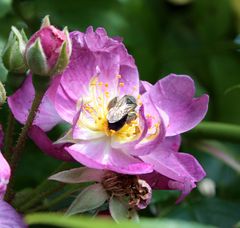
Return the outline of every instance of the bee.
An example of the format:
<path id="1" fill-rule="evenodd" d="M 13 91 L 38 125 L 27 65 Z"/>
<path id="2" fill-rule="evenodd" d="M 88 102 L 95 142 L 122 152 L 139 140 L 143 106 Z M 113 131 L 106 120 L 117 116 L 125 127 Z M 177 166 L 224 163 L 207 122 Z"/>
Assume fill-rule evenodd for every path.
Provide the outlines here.
<path id="1" fill-rule="evenodd" d="M 108 129 L 117 131 L 121 129 L 125 124 L 125 123 L 129 123 L 137 118 L 137 115 L 135 110 L 137 106 L 137 102 L 135 98 L 133 96 L 129 95 L 124 95 L 122 98 L 116 97 L 111 100 L 108 105 L 108 112 L 107 117 L 108 125 Z"/>

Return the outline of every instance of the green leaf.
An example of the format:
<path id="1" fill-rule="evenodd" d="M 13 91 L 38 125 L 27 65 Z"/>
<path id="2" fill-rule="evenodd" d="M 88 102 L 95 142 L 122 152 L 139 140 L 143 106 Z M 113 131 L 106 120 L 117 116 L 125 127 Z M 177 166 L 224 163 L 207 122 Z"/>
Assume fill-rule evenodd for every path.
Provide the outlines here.
<path id="1" fill-rule="evenodd" d="M 73 202 L 69 208 L 66 213 L 66 215 L 73 215 L 78 213 L 82 213 L 87 211 L 95 209 L 101 206 L 109 197 L 107 193 L 101 184 L 94 184 L 84 189 L 77 197 Z"/>
<path id="2" fill-rule="evenodd" d="M 82 216 L 78 216 L 66 217 L 59 213 L 38 213 L 34 214 L 30 214 L 25 217 L 25 220 L 28 225 L 42 224 L 47 225 L 53 225 L 58 227 L 69 228 L 123 228 L 121 227 L 128 228 L 160 228 L 158 227 L 165 228 L 193 228 L 191 227 L 198 228 L 213 228 L 213 226 L 209 226 L 195 223 L 191 222 L 186 222 L 179 220 L 155 220 L 157 219 L 151 220 L 143 219 L 140 223 L 126 222 L 128 221 L 118 224 L 109 219 L 97 218 L 94 219 L 92 218 Z"/>

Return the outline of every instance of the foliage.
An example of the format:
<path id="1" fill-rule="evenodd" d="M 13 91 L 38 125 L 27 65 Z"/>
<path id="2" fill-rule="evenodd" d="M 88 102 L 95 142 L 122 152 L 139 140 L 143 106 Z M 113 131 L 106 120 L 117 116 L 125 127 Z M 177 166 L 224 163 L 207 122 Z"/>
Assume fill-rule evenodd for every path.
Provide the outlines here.
<path id="1" fill-rule="evenodd" d="M 239 38 L 240 6 L 235 0 L 194 0 L 178 5 L 177 1 L 157 0 L 81 0 L 77 1 L 39 0 L 0 0 L 0 50 L 6 40 L 12 24 L 19 28 L 25 28 L 29 35 L 37 30 L 42 17 L 49 13 L 54 24 L 59 26 L 68 25 L 69 31 L 77 30 L 84 31 L 89 25 L 105 27 L 111 36 L 122 36 L 129 51 L 135 58 L 140 74 L 141 79 L 154 83 L 160 78 L 172 72 L 191 75 L 197 82 L 197 94 L 204 92 L 210 93 L 210 104 L 207 120 L 240 125 L 240 93 L 239 89 L 240 80 L 239 75 L 240 69 Z M 183 150 L 192 153 L 199 158 L 209 177 L 216 183 L 216 195 L 212 198 L 202 195 L 196 188 L 181 205 L 174 205 L 178 193 L 172 192 L 158 191 L 154 196 L 153 204 L 141 215 L 150 218 L 139 224 L 124 224 L 125 227 L 208 227 L 206 225 L 222 227 L 231 227 L 240 220 L 240 177 L 238 173 L 212 155 L 199 150 L 197 146 L 199 140 L 184 134 L 183 139 Z M 29 142 L 17 174 L 16 185 L 19 190 L 25 188 L 29 191 L 46 178 L 61 162 L 45 156 L 33 143 Z M 96 226 L 96 221 L 81 217 L 66 218 L 55 214 L 31 214 L 26 216 L 26 221 L 30 224 L 47 224 L 62 227 L 92 227 Z M 47 207 L 49 211 L 66 208 L 72 200 L 71 196 L 75 189 L 65 187 L 70 193 L 54 203 L 54 199 L 58 197 L 60 193 L 51 194 L 43 200 L 37 201 L 37 205 L 28 211 L 36 210 L 36 206 L 41 210 Z M 220 140 L 224 147 L 223 151 L 233 158 L 240 163 L 240 144 L 227 142 Z M 118 227 L 109 221 L 97 220 L 97 227 Z M 5 105 L 1 111 L 0 122 L 6 127 L 7 112 Z M 0 80 L 5 83 L 7 72 L 0 62 Z M 53 137 L 61 135 L 61 130 L 58 126 L 49 135 Z M 14 137 L 18 136 L 20 127 L 18 124 Z"/>

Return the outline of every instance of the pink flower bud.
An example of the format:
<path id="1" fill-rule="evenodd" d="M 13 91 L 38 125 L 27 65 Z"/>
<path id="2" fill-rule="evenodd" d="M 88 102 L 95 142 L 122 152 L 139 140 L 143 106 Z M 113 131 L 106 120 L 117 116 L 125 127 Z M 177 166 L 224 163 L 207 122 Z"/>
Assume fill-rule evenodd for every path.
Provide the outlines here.
<path id="1" fill-rule="evenodd" d="M 27 45 L 27 49 L 28 48 L 35 42 L 37 38 L 40 38 L 41 43 L 45 56 L 46 54 L 47 62 L 51 68 L 56 64 L 60 53 L 61 46 L 66 39 L 66 36 L 63 31 L 61 31 L 57 29 L 53 26 L 48 26 L 46 27 L 45 27 L 36 32 L 30 39 Z"/>
<path id="2" fill-rule="evenodd" d="M 34 74 L 46 76 L 51 76 L 58 73 L 62 72 L 68 64 L 71 51 L 71 43 L 67 29 L 62 30 L 64 31 L 59 30 L 50 24 L 48 17 L 45 17 L 41 29 L 34 34 L 30 39 L 27 45 L 25 55 L 26 61 L 29 68 L 32 72 Z"/>

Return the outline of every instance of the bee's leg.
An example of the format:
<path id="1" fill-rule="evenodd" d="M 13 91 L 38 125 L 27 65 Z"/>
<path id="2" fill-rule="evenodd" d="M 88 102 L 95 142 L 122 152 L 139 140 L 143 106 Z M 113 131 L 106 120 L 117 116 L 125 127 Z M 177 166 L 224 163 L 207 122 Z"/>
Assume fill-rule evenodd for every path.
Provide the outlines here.
<path id="1" fill-rule="evenodd" d="M 109 102 L 107 109 L 109 110 L 116 105 L 118 99 L 119 98 L 115 97 Z"/>
<path id="2" fill-rule="evenodd" d="M 129 112 L 127 118 L 126 123 L 129 124 L 129 123 L 137 118 L 137 115 L 135 111 L 131 111 L 133 112 Z"/>

